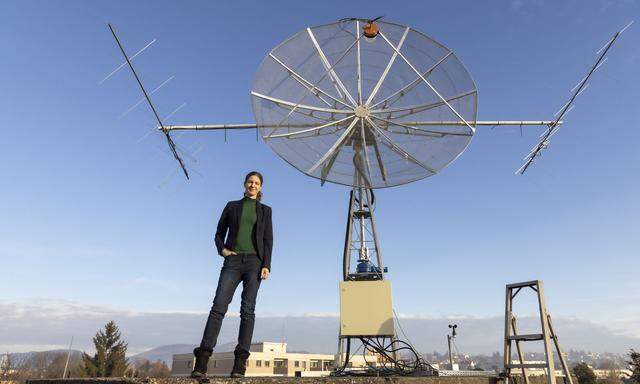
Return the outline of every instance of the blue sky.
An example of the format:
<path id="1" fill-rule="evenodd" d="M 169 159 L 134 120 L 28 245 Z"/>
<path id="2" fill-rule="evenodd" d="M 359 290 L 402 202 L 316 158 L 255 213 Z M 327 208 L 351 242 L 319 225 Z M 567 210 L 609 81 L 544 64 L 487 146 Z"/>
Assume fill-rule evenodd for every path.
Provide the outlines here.
<path id="1" fill-rule="evenodd" d="M 336 313 L 348 189 L 327 183 L 324 187 L 286 164 L 250 132 L 230 132 L 226 144 L 222 132 L 187 133 L 175 141 L 192 150 L 204 144 L 190 182 L 176 175 L 161 188 L 157 187 L 176 167 L 160 135 L 138 142 L 155 124 L 145 104 L 123 118 L 118 117 L 141 97 L 130 73 L 122 70 L 101 86 L 97 83 L 122 61 L 105 23 L 112 22 L 131 54 L 155 37 L 158 41 L 134 62 L 149 89 L 175 74 L 175 78 L 153 97 L 163 116 L 184 102 L 188 103 L 170 122 L 183 124 L 253 122 L 248 95 L 253 75 L 268 50 L 304 27 L 331 22 L 344 17 L 376 17 L 412 26 L 451 48 L 466 66 L 479 88 L 479 119 L 550 119 L 594 61 L 598 50 L 619 27 L 640 16 L 640 4 L 633 1 L 526 1 L 383 2 L 379 1 L 265 2 L 155 2 L 13 1 L 0 4 L 0 48 L 4 70 L 0 71 L 0 113 L 3 123 L 0 156 L 0 247 L 2 292 L 0 300 L 18 302 L 44 298 L 144 311 L 208 311 L 222 260 L 213 247 L 213 230 L 225 202 L 241 197 L 243 174 L 256 168 L 265 175 L 265 202 L 273 207 L 275 239 L 272 278 L 262 286 L 257 311 L 262 314 Z M 464 154 L 438 176 L 400 187 L 378 191 L 377 223 L 384 257 L 393 282 L 395 307 L 400 314 L 428 316 L 495 316 L 503 310 L 504 283 L 533 279 L 545 280 L 550 312 L 557 316 L 578 317 L 640 335 L 640 284 L 637 279 L 640 154 L 638 150 L 640 37 L 637 23 L 622 36 L 540 161 L 524 177 L 512 174 L 541 132 L 539 128 L 481 128 Z"/>

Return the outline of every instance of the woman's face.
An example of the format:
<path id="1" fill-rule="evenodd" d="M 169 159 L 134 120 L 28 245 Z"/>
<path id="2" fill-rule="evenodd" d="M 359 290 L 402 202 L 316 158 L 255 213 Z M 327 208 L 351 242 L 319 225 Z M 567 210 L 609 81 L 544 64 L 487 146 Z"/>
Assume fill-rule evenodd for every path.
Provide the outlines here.
<path id="1" fill-rule="evenodd" d="M 261 184 L 260 179 L 255 175 L 251 175 L 244 184 L 245 188 L 245 195 L 251 198 L 256 198 L 259 191 L 260 193 L 261 189 Z"/>

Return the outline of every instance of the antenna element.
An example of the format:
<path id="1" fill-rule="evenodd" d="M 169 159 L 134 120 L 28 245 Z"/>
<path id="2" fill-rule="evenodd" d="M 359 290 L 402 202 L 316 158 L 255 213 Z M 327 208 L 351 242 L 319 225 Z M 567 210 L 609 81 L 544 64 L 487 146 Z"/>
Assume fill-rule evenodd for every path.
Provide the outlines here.
<path id="1" fill-rule="evenodd" d="M 162 131 L 165 135 L 167 142 L 172 153 L 174 157 L 178 162 L 186 178 L 189 179 L 189 175 L 187 171 L 183 161 L 177 153 L 176 146 L 170 136 L 169 131 L 165 129 L 164 125 L 157 112 L 141 81 L 124 49 L 113 28 L 109 22 L 108 26 L 114 38 L 134 76 L 143 93 L 145 98 L 147 101 L 159 124 Z"/>
<path id="2" fill-rule="evenodd" d="M 572 95 L 568 101 L 556 114 L 556 119 L 553 123 L 549 124 L 547 130 L 542 134 L 540 139 L 537 144 L 533 147 L 530 153 L 523 159 L 526 162 L 514 173 L 519 174 L 524 174 L 536 157 L 540 155 L 542 151 L 548 147 L 550 138 L 560 129 L 559 123 L 566 114 L 573 108 L 573 104 L 575 100 L 588 86 L 588 82 L 592 75 L 607 59 L 605 56 L 618 37 L 634 22 L 632 21 L 619 31 L 615 33 L 611 39 L 597 52 L 599 56 L 597 60 L 588 73 L 571 91 Z"/>

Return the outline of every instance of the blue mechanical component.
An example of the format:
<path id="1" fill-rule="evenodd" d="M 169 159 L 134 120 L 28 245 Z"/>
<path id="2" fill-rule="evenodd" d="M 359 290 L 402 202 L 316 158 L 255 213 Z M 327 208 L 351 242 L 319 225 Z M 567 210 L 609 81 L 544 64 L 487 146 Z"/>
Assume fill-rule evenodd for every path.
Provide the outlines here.
<path id="1" fill-rule="evenodd" d="M 358 263 L 357 267 L 356 269 L 357 273 L 368 273 L 373 266 L 371 264 L 368 260 L 360 260 Z"/>
<path id="2" fill-rule="evenodd" d="M 383 271 L 378 267 L 372 264 L 370 261 L 366 260 L 360 260 L 357 265 L 356 272 L 358 274 L 381 274 L 382 272 L 387 273 L 388 269 L 385 266 Z"/>
<path id="3" fill-rule="evenodd" d="M 378 267 L 374 267 L 376 266 L 372 267 L 371 272 L 380 273 L 381 273 L 381 269 Z M 388 272 L 388 268 L 386 267 L 384 267 L 382 272 L 386 273 Z"/>

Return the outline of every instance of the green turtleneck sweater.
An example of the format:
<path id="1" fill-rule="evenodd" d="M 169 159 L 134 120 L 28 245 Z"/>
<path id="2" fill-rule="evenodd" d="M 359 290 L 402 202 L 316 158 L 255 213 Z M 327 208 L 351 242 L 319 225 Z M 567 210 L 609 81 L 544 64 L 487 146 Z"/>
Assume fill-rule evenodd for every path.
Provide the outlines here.
<path id="1" fill-rule="evenodd" d="M 252 238 L 252 232 L 257 220 L 256 215 L 256 200 L 245 196 L 242 200 L 242 206 L 240 224 L 235 244 L 234 251 L 238 253 L 256 253 Z"/>

